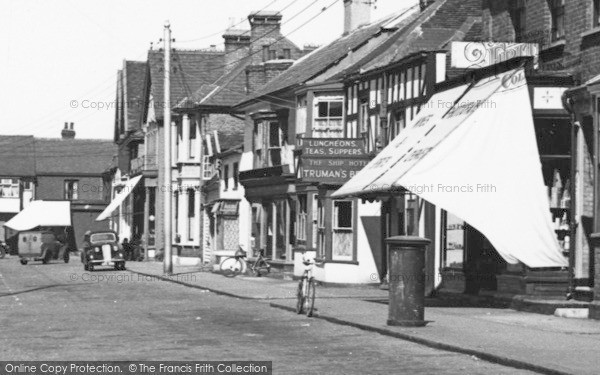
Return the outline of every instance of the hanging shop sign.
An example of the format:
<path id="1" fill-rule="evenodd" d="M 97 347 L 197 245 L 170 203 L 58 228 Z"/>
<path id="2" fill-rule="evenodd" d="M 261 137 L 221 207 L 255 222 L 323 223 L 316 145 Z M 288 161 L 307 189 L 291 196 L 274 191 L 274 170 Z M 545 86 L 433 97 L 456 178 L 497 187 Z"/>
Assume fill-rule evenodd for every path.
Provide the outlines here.
<path id="1" fill-rule="evenodd" d="M 314 138 L 304 138 L 299 141 L 299 150 L 301 150 L 300 163 L 298 170 L 298 178 L 306 182 L 316 182 L 328 184 L 342 184 L 349 180 L 364 167 L 368 164 L 370 157 L 365 152 L 363 139 Z"/>

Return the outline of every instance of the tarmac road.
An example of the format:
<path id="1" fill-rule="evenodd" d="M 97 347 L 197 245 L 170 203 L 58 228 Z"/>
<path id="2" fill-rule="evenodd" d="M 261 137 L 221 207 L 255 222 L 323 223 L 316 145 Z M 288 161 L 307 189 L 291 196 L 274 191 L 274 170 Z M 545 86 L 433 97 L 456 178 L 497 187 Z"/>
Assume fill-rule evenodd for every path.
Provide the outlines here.
<path id="1" fill-rule="evenodd" d="M 57 262 L 46 265 L 31 263 L 26 266 L 20 265 L 16 257 L 0 260 L 0 360 L 268 360 L 273 361 L 274 373 L 324 374 L 525 374 L 529 372 L 489 363 L 470 356 L 442 351 L 401 340 L 309 318 L 269 307 L 267 301 L 236 299 L 123 271 L 103 270 L 90 273 L 85 271 L 77 258 L 66 264 Z"/>

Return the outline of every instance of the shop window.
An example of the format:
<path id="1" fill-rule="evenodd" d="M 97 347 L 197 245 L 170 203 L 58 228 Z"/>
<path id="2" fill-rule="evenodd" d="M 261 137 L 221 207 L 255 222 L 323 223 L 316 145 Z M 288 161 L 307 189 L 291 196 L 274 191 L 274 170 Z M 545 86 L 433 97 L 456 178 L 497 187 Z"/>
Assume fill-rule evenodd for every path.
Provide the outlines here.
<path id="1" fill-rule="evenodd" d="M 551 20 L 552 24 L 551 31 L 552 42 L 557 41 L 565 38 L 565 0 L 550 0 Z"/>
<path id="2" fill-rule="evenodd" d="M 316 114 L 313 125 L 313 136 L 316 138 L 339 138 L 343 137 L 343 97 L 328 99 L 320 99 L 316 106 Z"/>
<path id="3" fill-rule="evenodd" d="M 442 246 L 442 252 L 443 268 L 453 268 L 462 270 L 464 261 L 465 237 L 465 222 L 456 216 L 443 210 L 442 213 L 442 233 L 443 237 Z"/>
<path id="4" fill-rule="evenodd" d="M 333 226 L 332 253 L 332 260 L 353 260 L 353 202 L 345 200 L 335 200 L 333 203 L 333 218 L 332 222 Z"/>
<path id="5" fill-rule="evenodd" d="M 525 31 L 526 13 L 525 0 L 513 0 L 512 7 L 510 13 L 515 33 L 515 42 L 524 42 Z"/>
<path id="6" fill-rule="evenodd" d="M 298 201 L 297 208 L 297 218 L 296 223 L 297 227 L 296 232 L 296 238 L 301 241 L 306 241 L 307 219 L 307 194 L 299 194 L 297 200 Z"/>
<path id="7" fill-rule="evenodd" d="M 19 179 L 12 179 L 0 179 L 0 197 L 5 198 L 19 198 Z M 67 199 L 66 196 L 66 189 L 65 192 L 65 199 Z M 66 181 L 65 183 L 65 190 L 66 188 Z"/>
<path id="8" fill-rule="evenodd" d="M 317 198 L 315 194 L 315 198 L 317 201 L 317 256 L 322 259 L 326 258 L 326 252 L 325 229 L 325 209 L 323 200 Z"/>
<path id="9" fill-rule="evenodd" d="M 233 162 L 233 190 L 237 190 L 239 186 L 239 165 L 236 161 L 234 164 Z"/>
<path id="10" fill-rule="evenodd" d="M 419 198 L 415 195 L 408 193 L 406 203 L 406 235 L 410 235 L 419 236 Z"/>
<path id="11" fill-rule="evenodd" d="M 282 201 L 278 201 L 273 205 L 276 211 L 275 220 L 275 231 L 274 235 L 275 243 L 275 259 L 283 260 L 287 259 L 287 247 L 286 238 L 287 224 L 286 220 L 287 216 L 287 201 L 283 200 Z"/>
<path id="12" fill-rule="evenodd" d="M 252 205 L 252 215 L 251 238 L 251 250 L 253 251 L 259 248 L 264 248 L 264 244 L 261 243 L 261 216 L 264 208 L 260 205 Z"/>
<path id="13" fill-rule="evenodd" d="M 229 165 L 227 164 L 225 164 L 223 168 L 223 174 L 224 190 L 227 191 L 229 187 Z"/>
<path id="14" fill-rule="evenodd" d="M 64 185 L 64 199 L 67 200 L 77 200 L 78 198 L 78 180 L 65 180 Z M 18 183 L 17 186 L 17 190 L 16 195 L 18 198 Z"/>

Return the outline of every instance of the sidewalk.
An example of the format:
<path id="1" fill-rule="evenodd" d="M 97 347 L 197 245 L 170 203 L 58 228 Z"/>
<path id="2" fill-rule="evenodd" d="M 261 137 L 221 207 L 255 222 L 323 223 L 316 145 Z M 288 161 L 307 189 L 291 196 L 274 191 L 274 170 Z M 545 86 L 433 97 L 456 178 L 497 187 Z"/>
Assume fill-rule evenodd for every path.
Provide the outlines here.
<path id="1" fill-rule="evenodd" d="M 317 287 L 316 317 L 335 323 L 352 326 L 386 335 L 424 344 L 431 347 L 468 354 L 505 365 L 551 374 L 597 374 L 600 368 L 600 322 L 586 319 L 568 319 L 545 315 L 520 312 L 508 309 L 452 307 L 426 307 L 425 318 L 431 322 L 424 328 L 407 328 L 387 326 L 387 292 L 371 287 Z M 229 278 L 208 272 L 197 272 L 197 267 L 175 267 L 173 276 L 168 278 L 174 282 L 239 298 L 265 300 L 273 307 L 294 312 L 297 282 L 266 278 L 243 277 Z M 133 272 L 154 276 L 162 275 L 162 263 L 139 263 L 129 262 L 128 269 Z"/>

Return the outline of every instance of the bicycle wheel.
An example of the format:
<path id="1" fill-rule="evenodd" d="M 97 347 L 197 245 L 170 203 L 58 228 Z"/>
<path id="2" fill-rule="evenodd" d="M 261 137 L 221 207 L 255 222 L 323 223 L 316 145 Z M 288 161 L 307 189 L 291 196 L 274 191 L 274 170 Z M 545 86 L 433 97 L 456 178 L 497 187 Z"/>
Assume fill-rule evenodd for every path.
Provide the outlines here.
<path id="1" fill-rule="evenodd" d="M 311 278 L 308 281 L 307 293 L 306 298 L 306 314 L 309 318 L 310 317 L 312 316 L 314 311 L 315 295 L 315 282 L 313 278 Z"/>
<path id="2" fill-rule="evenodd" d="M 243 266 L 242 261 L 233 257 L 230 257 L 223 260 L 220 265 L 220 269 L 223 275 L 227 277 L 234 277 L 241 273 Z"/>
<path id="3" fill-rule="evenodd" d="M 306 279 L 304 276 L 300 281 L 298 287 L 297 294 L 297 298 L 296 313 L 298 314 L 302 314 L 304 310 L 305 298 L 304 292 L 305 288 L 305 283 Z"/>

